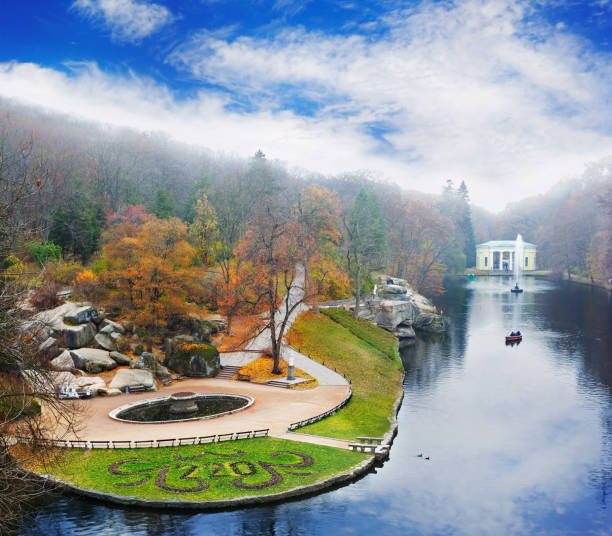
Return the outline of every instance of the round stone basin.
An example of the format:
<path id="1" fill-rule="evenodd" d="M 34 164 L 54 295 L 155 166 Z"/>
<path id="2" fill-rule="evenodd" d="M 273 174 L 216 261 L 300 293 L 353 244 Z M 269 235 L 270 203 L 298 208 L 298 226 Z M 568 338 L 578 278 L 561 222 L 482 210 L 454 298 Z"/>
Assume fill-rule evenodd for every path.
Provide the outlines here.
<path id="1" fill-rule="evenodd" d="M 208 419 L 231 414 L 248 408 L 255 401 L 251 397 L 244 395 L 220 393 L 205 393 L 181 392 L 166 397 L 150 399 L 121 406 L 110 412 L 109 416 L 115 420 L 134 423 L 160 423 L 195 420 Z"/>

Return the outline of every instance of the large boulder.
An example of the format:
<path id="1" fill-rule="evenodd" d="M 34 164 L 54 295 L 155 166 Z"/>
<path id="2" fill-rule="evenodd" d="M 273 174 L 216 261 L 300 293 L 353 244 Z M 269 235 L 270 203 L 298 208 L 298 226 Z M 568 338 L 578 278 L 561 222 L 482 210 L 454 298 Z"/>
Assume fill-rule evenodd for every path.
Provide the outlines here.
<path id="1" fill-rule="evenodd" d="M 58 356 L 61 352 L 58 343 L 57 339 L 52 337 L 48 337 L 44 342 L 39 345 L 39 351 L 45 355 L 48 359 L 52 359 Z"/>
<path id="2" fill-rule="evenodd" d="M 399 296 L 407 294 L 408 290 L 406 287 L 390 284 L 388 284 L 383 286 L 378 289 L 378 293 L 383 295 L 387 294 L 392 295 L 397 295 Z"/>
<path id="3" fill-rule="evenodd" d="M 215 326 L 218 331 L 226 331 L 227 327 L 227 323 L 225 318 L 218 314 L 207 314 L 201 317 L 203 321 L 211 322 Z"/>
<path id="4" fill-rule="evenodd" d="M 194 377 L 209 377 L 216 376 L 220 368 L 220 360 L 218 350 L 213 346 L 206 344 L 187 344 L 184 343 L 176 345 L 171 356 L 164 359 L 164 366 L 185 376 Z"/>
<path id="5" fill-rule="evenodd" d="M 110 351 L 110 356 L 118 365 L 125 366 L 125 365 L 130 366 L 132 362 L 132 359 L 128 356 L 119 352 L 113 351 L 111 353 Z"/>
<path id="6" fill-rule="evenodd" d="M 407 301 L 382 300 L 375 309 L 373 316 L 373 322 L 379 326 L 391 331 L 401 324 L 405 324 L 410 325 L 419 312 L 411 302 Z"/>
<path id="7" fill-rule="evenodd" d="M 116 373 L 109 385 L 109 389 L 118 389 L 122 391 L 127 387 L 143 385 L 147 391 L 157 391 L 157 385 L 152 372 L 148 370 L 130 369 L 119 369 Z"/>
<path id="8" fill-rule="evenodd" d="M 97 310 L 93 307 L 89 305 L 85 305 L 73 309 L 64 315 L 64 323 L 71 324 L 84 324 L 89 323 L 89 321 L 98 316 Z"/>
<path id="9" fill-rule="evenodd" d="M 94 340 L 96 346 L 102 349 L 109 351 L 116 351 L 117 347 L 114 339 L 110 335 L 106 333 L 100 332 L 95 335 Z"/>
<path id="10" fill-rule="evenodd" d="M 69 351 L 65 349 L 60 355 L 50 361 L 52 368 L 58 371 L 72 371 L 75 367 L 73 359 Z"/>
<path id="11" fill-rule="evenodd" d="M 168 324 L 168 328 L 173 331 L 179 331 L 183 333 L 187 333 L 193 337 L 196 342 L 209 342 L 212 335 L 218 332 L 217 326 L 212 322 L 207 320 L 203 320 L 200 316 L 194 313 L 190 313 L 185 316 L 176 316 L 170 319 Z"/>
<path id="12" fill-rule="evenodd" d="M 100 325 L 100 332 L 109 334 L 114 332 L 118 333 L 123 334 L 125 333 L 125 329 L 122 325 L 112 321 L 108 319 L 104 319 Z"/>
<path id="13" fill-rule="evenodd" d="M 85 347 L 91 343 L 94 337 L 95 332 L 91 325 L 88 323 L 74 326 L 67 326 L 64 330 L 64 342 L 67 347 L 73 349 Z"/>
<path id="14" fill-rule="evenodd" d="M 415 332 L 412 326 L 403 324 L 398 325 L 393 332 L 396 337 L 400 339 L 409 338 L 415 338 L 416 336 Z"/>
<path id="15" fill-rule="evenodd" d="M 84 376 L 77 379 L 72 385 L 78 392 L 86 392 L 88 389 L 92 396 L 98 395 L 100 389 L 106 388 L 106 385 L 103 379 L 99 377 Z"/>
<path id="16" fill-rule="evenodd" d="M 170 372 L 165 366 L 159 365 L 158 366 L 155 372 L 156 376 L 161 382 L 171 379 L 172 376 Z"/>
<path id="17" fill-rule="evenodd" d="M 155 354 L 148 352 L 143 352 L 138 358 L 130 363 L 130 368 L 136 369 L 149 370 L 155 372 L 157 368 L 159 360 Z"/>
<path id="18" fill-rule="evenodd" d="M 109 352 L 101 349 L 86 348 L 82 348 L 77 350 L 73 350 L 71 353 L 76 368 L 83 370 L 90 374 L 95 374 L 113 369 L 117 367 L 117 362 L 111 358 Z"/>
<path id="19" fill-rule="evenodd" d="M 420 313 L 415 319 L 413 323 L 413 327 L 418 330 L 430 333 L 443 333 L 447 331 L 447 324 L 443 316 L 433 313 Z"/>

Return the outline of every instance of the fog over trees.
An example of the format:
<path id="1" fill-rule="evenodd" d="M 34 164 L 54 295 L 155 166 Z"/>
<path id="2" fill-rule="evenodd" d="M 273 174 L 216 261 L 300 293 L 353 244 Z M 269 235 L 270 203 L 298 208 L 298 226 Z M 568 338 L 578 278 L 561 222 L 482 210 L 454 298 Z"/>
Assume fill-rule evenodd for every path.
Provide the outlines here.
<path id="1" fill-rule="evenodd" d="M 338 236 L 333 247 L 322 248 L 354 283 L 355 240 L 348 235 L 355 230 L 355 207 L 362 189 L 381 209 L 386 247 L 380 247 L 375 268 L 406 279 L 422 293 L 432 295 L 443 292 L 443 278 L 475 265 L 475 244 L 491 239 L 513 239 L 518 233 L 538 246 L 538 267 L 560 273 L 579 273 L 599 281 L 610 276 L 610 161 L 592 165 L 583 177 L 560 183 L 544 196 L 528 197 L 495 215 L 469 203 L 469 177 L 443 178 L 440 196 L 404 191 L 399 186 L 375 179 L 367 171 L 326 177 L 303 170 L 290 170 L 282 162 L 268 159 L 261 152 L 249 159 L 220 154 L 194 146 L 177 143 L 162 134 L 105 127 L 0 100 L 0 131 L 4 169 L 11 159 L 11 173 L 36 176 L 37 192 L 26 204 L 18 205 L 8 216 L 13 224 L 23 226 L 34 232 L 42 244 L 50 241 L 62 247 L 62 254 L 87 264 L 100 247 L 103 234 L 109 230 L 109 216 L 136 205 L 160 219 L 175 217 L 187 224 L 190 245 L 196 250 L 200 264 L 214 264 L 228 287 L 232 270 L 237 268 L 234 250 L 252 223 L 260 199 L 274 190 L 302 209 L 299 199 L 308 186 L 319 185 L 329 190 L 337 201 Z M 358 277 L 363 292 L 369 291 L 369 269 Z M 20 194 L 6 189 L 0 195 L 7 199 Z M 312 254 L 302 238 L 301 250 L 307 258 Z M 302 213 L 302 231 L 309 224 Z M 307 281 L 312 278 L 306 265 Z"/>

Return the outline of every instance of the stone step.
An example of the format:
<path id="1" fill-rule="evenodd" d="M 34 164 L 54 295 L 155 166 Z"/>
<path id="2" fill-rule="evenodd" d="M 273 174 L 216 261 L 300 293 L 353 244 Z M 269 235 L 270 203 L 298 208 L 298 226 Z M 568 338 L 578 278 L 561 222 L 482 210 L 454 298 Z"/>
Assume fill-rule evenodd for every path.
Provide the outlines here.
<path id="1" fill-rule="evenodd" d="M 228 379 L 235 375 L 240 369 L 242 367 L 238 366 L 224 366 L 217 375 L 216 378 L 221 379 Z"/>
<path id="2" fill-rule="evenodd" d="M 265 385 L 283 388 L 288 388 L 291 386 L 287 383 L 274 380 L 270 380 L 270 381 L 265 382 Z"/>

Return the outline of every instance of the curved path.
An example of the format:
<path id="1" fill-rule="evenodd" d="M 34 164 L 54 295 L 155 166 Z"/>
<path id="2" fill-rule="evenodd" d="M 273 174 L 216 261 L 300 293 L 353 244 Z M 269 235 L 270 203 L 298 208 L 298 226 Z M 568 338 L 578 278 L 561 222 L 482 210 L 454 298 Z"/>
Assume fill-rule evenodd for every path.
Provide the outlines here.
<path id="1" fill-rule="evenodd" d="M 283 343 L 282 354 L 285 359 L 293 358 L 295 366 L 303 370 L 318 380 L 319 386 L 309 390 L 291 390 L 266 385 L 211 378 L 207 379 L 189 378 L 155 392 L 124 394 L 113 397 L 98 397 L 83 403 L 84 415 L 78 435 L 61 435 L 65 439 L 77 439 L 91 441 L 133 441 L 166 439 L 235 433 L 269 428 L 269 435 L 295 440 L 347 448 L 349 442 L 330 438 L 289 433 L 288 429 L 290 424 L 317 416 L 336 407 L 345 400 L 350 391 L 350 385 L 344 377 Z M 181 391 L 190 391 L 204 393 L 233 393 L 250 395 L 254 400 L 253 405 L 242 411 L 229 415 L 211 419 L 160 424 L 126 423 L 109 418 L 109 411 L 125 404 L 172 394 Z M 221 354 L 221 365 L 243 366 L 258 357 L 257 351 L 269 347 L 270 330 L 264 330 L 247 347 L 248 351 Z M 298 264 L 294 284 L 290 291 L 290 306 L 303 298 L 304 270 Z M 292 313 L 286 327 L 287 332 L 301 311 L 308 310 L 308 305 L 300 304 Z M 281 318 L 284 314 L 282 307 L 278 314 Z"/>
<path id="2" fill-rule="evenodd" d="M 316 416 L 335 407 L 345 399 L 349 391 L 349 386 L 322 386 L 309 390 L 291 390 L 237 381 L 210 379 L 187 379 L 156 392 L 128 394 L 112 397 L 99 397 L 89 400 L 84 407 L 84 414 L 78 435 L 78 439 L 92 441 L 151 440 L 223 434 L 269 428 L 271 435 L 295 439 L 299 439 L 298 434 L 286 436 L 289 424 Z M 211 419 L 159 424 L 135 423 L 125 423 L 111 419 L 108 414 L 113 409 L 125 404 L 187 390 L 204 393 L 233 393 L 250 395 L 254 400 L 253 405 L 242 411 L 229 415 Z M 331 439 L 335 446 L 346 446 L 346 442 Z M 330 444 L 326 437 L 321 439 L 321 444 Z M 64 439 L 77 439 L 73 434 Z"/>

